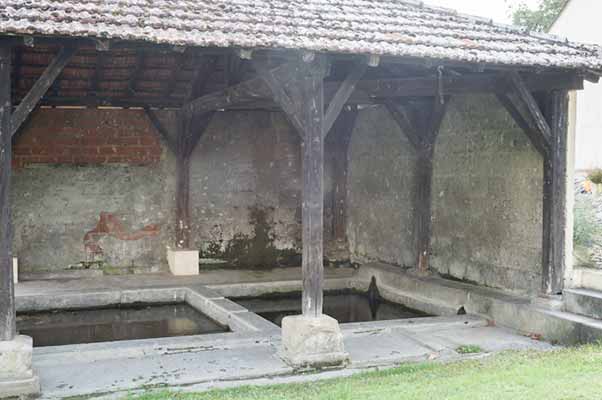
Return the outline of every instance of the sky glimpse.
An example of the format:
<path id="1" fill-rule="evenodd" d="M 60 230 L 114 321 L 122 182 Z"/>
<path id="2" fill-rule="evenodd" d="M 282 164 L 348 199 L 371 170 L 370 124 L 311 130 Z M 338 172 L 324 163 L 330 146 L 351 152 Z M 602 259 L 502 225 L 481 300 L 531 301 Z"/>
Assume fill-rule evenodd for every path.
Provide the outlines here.
<path id="1" fill-rule="evenodd" d="M 436 5 L 444 7 L 456 9 L 462 13 L 475 15 L 492 19 L 497 22 L 507 23 L 511 23 L 511 17 L 509 11 L 510 7 L 520 4 L 523 0 L 424 0 L 425 4 Z M 539 0 L 524 0 L 529 6 L 535 7 L 539 2 Z"/>

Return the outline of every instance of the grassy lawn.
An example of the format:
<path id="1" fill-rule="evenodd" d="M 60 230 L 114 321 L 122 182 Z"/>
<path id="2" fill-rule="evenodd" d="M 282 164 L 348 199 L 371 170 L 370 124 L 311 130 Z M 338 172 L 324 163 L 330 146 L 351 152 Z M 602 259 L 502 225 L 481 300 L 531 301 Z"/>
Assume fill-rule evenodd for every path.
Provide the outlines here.
<path id="1" fill-rule="evenodd" d="M 131 398 L 138 400 L 162 400 L 166 399 L 189 400 L 220 400 L 275 399 L 305 400 L 316 399 L 331 400 L 346 399 L 377 400 L 400 399 L 454 399 L 461 400 L 472 399 L 513 400 L 522 399 L 537 400 L 574 399 L 602 399 L 602 345 L 593 345 L 542 353 L 534 352 L 507 352 L 483 359 L 445 364 L 433 363 L 411 364 L 390 370 L 362 374 L 347 378 L 297 384 L 252 387 L 248 386 L 234 389 L 182 394 L 166 392 L 148 394 Z"/>

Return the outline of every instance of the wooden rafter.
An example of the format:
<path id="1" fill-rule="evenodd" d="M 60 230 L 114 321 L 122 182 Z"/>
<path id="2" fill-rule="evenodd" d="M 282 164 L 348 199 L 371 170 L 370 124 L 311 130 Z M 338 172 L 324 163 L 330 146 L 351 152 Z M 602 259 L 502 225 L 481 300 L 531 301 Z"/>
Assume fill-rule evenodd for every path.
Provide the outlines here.
<path id="1" fill-rule="evenodd" d="M 11 119 L 12 135 L 16 133 L 43 96 L 52 85 L 63 70 L 71 58 L 76 52 L 78 48 L 72 47 L 62 47 L 53 60 L 42 74 L 28 93 L 23 99 L 13 114 Z"/>

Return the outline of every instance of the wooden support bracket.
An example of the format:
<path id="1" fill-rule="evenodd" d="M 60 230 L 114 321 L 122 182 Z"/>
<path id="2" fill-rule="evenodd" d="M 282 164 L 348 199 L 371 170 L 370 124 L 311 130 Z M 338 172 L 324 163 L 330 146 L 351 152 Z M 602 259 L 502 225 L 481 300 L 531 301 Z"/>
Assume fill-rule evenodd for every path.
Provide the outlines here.
<path id="1" fill-rule="evenodd" d="M 77 50 L 77 47 L 62 47 L 59 52 L 40 77 L 36 82 L 32 88 L 18 106 L 11 118 L 12 134 L 14 136 L 19 129 L 43 96 L 52 85 L 68 63 Z"/>

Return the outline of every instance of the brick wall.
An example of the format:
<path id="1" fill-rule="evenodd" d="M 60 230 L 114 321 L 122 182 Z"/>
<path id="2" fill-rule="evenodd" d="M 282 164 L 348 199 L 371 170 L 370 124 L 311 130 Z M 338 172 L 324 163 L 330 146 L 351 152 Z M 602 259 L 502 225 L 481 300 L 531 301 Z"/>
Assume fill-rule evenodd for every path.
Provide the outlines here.
<path id="1" fill-rule="evenodd" d="M 135 165 L 146 165 L 159 163 L 162 151 L 160 140 L 143 110 L 122 110 L 116 109 L 97 110 L 79 109 L 41 109 L 36 111 L 21 132 L 14 146 L 13 167 L 20 168 L 34 163 L 90 165 L 96 164 L 117 163 Z"/>

